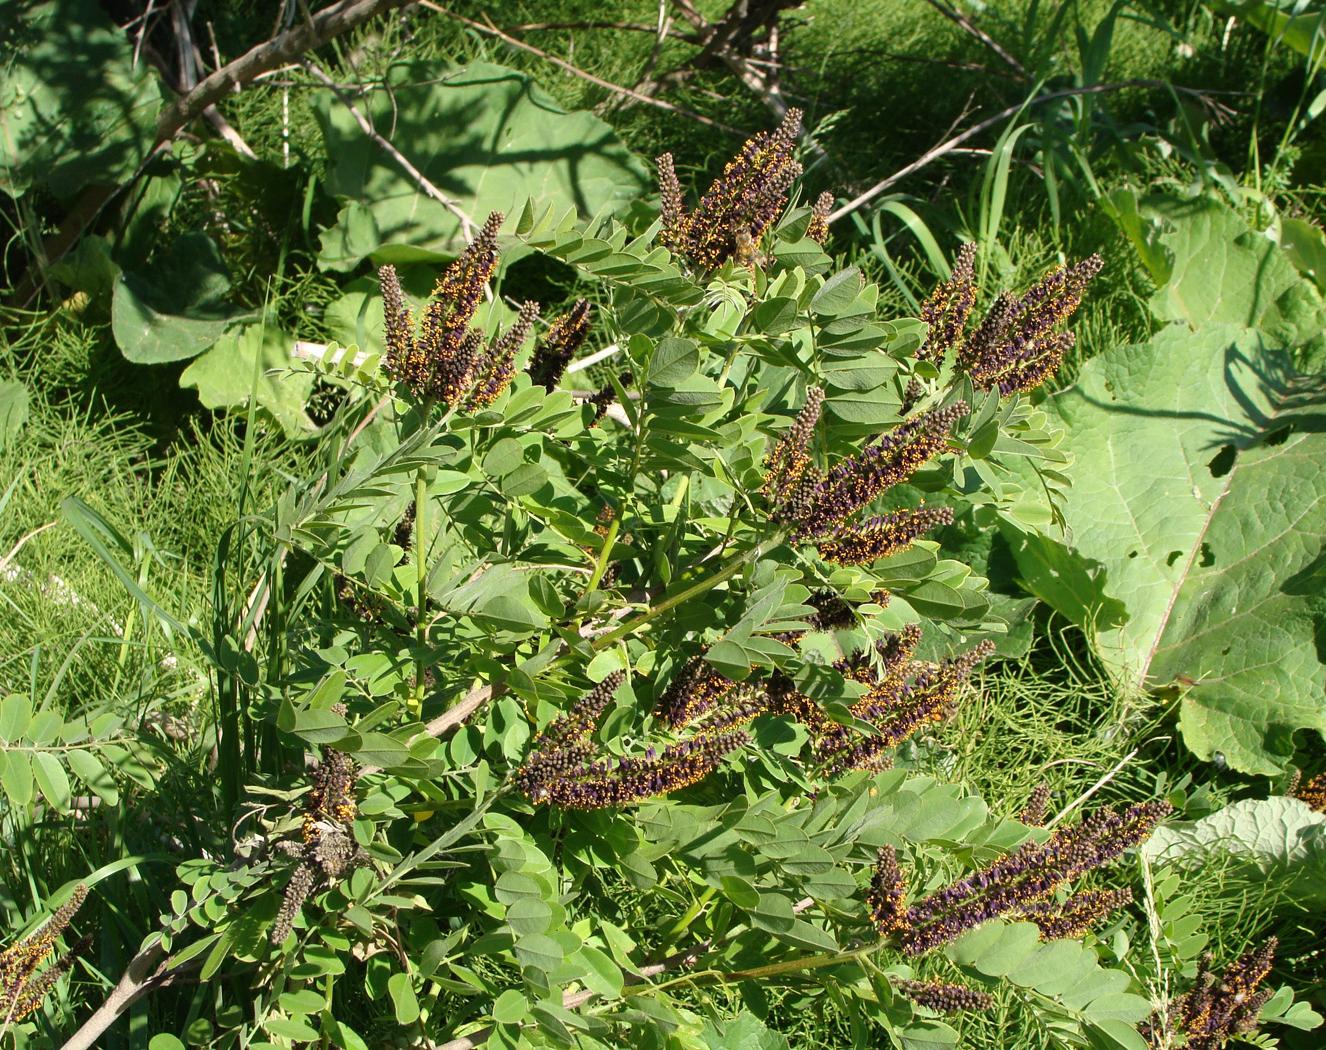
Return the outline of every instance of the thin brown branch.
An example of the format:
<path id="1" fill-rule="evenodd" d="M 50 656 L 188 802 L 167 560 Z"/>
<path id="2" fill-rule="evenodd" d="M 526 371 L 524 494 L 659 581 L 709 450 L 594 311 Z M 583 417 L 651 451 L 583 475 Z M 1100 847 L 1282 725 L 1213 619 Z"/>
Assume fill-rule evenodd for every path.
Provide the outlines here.
<path id="1" fill-rule="evenodd" d="M 158 142 L 168 140 L 204 111 L 259 75 L 291 61 L 376 16 L 404 6 L 411 0 L 342 0 L 257 46 L 203 79 L 189 92 L 162 110 L 158 118 L 157 137 Z"/>
<path id="2" fill-rule="evenodd" d="M 116 986 L 102 1004 L 63 1045 L 62 1050 L 90 1050 L 99 1045 L 100 1037 L 136 999 L 146 991 L 153 980 L 160 972 L 166 953 L 159 942 L 154 942 L 152 946 L 139 952 L 129 963 Z"/>
<path id="3" fill-rule="evenodd" d="M 306 59 L 302 63 L 307 72 L 330 90 L 348 111 L 366 136 L 372 141 L 397 164 L 422 192 L 452 213 L 460 222 L 463 235 L 467 240 L 473 239 L 477 231 L 476 225 L 455 199 L 443 193 L 407 158 L 387 139 L 378 133 L 369 119 L 340 88 L 338 84 L 315 63 Z"/>
<path id="4" fill-rule="evenodd" d="M 450 18 L 480 33 L 497 38 L 511 46 L 534 55 L 577 77 L 615 94 L 674 114 L 734 135 L 745 137 L 746 133 L 732 126 L 660 99 L 655 98 L 599 78 L 560 58 L 510 35 L 489 22 L 483 23 L 458 14 L 429 0 L 420 0 L 419 6 Z"/>
<path id="5" fill-rule="evenodd" d="M 608 30 L 641 32 L 656 35 L 659 31 L 658 26 L 652 24 L 588 20 L 581 21 L 526 23 L 507 27 L 508 32 L 516 33 L 567 30 Z M 673 39 L 685 42 L 694 42 L 694 37 L 669 27 L 665 35 Z"/>
<path id="6" fill-rule="evenodd" d="M 959 11 L 944 0 L 926 0 L 929 4 L 957 25 L 1003 61 L 1022 79 L 1029 79 L 1026 70 L 1019 61 L 996 41 Z"/>

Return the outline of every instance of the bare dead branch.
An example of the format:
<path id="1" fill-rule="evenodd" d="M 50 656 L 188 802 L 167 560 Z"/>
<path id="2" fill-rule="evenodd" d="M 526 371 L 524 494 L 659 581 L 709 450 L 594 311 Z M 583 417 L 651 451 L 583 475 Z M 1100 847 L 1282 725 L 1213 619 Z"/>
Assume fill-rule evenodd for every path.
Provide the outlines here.
<path id="1" fill-rule="evenodd" d="M 205 110 L 260 74 L 281 66 L 376 16 L 404 6 L 411 0 L 342 0 L 252 49 L 203 79 L 192 90 L 162 110 L 158 117 L 157 141 L 167 141 Z"/>

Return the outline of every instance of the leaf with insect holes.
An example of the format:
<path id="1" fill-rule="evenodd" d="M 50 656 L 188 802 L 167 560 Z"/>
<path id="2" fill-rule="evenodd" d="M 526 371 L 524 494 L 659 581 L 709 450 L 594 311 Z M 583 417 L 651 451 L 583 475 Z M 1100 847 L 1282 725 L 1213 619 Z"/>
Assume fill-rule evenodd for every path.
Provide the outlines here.
<path id="1" fill-rule="evenodd" d="M 1129 619 L 1097 615 L 1106 605 L 1083 611 L 1080 589 L 1061 602 L 1047 572 L 1053 561 L 1019 557 L 1019 570 L 1035 591 L 1087 630 L 1100 657 L 1118 681 L 1130 687 L 1179 683 L 1186 689 L 1179 716 L 1186 743 L 1202 758 L 1219 754 L 1244 772 L 1273 773 L 1290 757 L 1298 729 L 1326 730 L 1326 670 L 1317 643 L 1326 615 L 1321 583 L 1326 576 L 1326 477 L 1318 468 L 1326 449 L 1326 395 L 1317 379 L 1296 374 L 1286 354 L 1259 332 L 1223 325 L 1196 332 L 1176 323 L 1147 343 L 1108 350 L 1085 365 L 1078 384 L 1052 399 L 1052 410 L 1069 430 L 1078 461 L 1062 507 L 1075 555 L 1098 566 L 1099 596 L 1123 602 Z"/>

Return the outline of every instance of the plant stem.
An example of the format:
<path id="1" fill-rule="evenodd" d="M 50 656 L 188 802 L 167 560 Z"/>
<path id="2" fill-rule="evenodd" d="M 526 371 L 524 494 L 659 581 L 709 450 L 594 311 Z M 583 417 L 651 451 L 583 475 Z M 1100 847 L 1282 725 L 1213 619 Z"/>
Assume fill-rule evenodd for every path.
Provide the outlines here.
<path id="1" fill-rule="evenodd" d="M 665 943 L 672 944 L 685 932 L 702 911 L 707 903 L 715 896 L 717 889 L 711 886 L 700 895 L 667 933 Z"/>
<path id="2" fill-rule="evenodd" d="M 604 540 L 602 547 L 582 599 L 587 599 L 595 592 L 604 575 L 620 529 L 620 516 L 616 516 L 609 525 Z"/>
<path id="3" fill-rule="evenodd" d="M 732 559 L 721 569 L 712 576 L 700 581 L 678 593 L 662 600 L 636 617 L 591 642 L 591 650 L 599 651 L 634 633 L 646 624 L 674 608 L 703 594 L 735 575 L 748 564 L 757 560 L 766 550 L 780 542 L 782 538 L 781 533 Z"/>
<path id="4" fill-rule="evenodd" d="M 421 468 L 416 472 L 415 485 L 415 509 L 413 529 L 416 576 L 416 599 L 415 676 L 414 691 L 410 706 L 412 715 L 417 717 L 422 712 L 425 684 L 424 659 L 427 633 L 426 616 L 426 584 L 427 580 L 425 546 L 426 511 L 427 497 L 425 471 Z"/>

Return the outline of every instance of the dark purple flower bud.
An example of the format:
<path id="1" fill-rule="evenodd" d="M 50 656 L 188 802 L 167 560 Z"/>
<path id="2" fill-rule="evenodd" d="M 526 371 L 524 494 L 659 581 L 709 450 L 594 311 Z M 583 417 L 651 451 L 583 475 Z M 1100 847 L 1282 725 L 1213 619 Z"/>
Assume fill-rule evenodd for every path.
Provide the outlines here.
<path id="1" fill-rule="evenodd" d="M 584 299 L 578 299 L 569 312 L 558 317 L 550 326 L 540 342 L 528 369 L 532 380 L 550 391 L 556 387 L 567 366 L 586 339 L 590 325 L 590 303 Z"/>
<path id="2" fill-rule="evenodd" d="M 994 1003 L 993 997 L 987 993 L 967 986 L 939 981 L 928 981 L 924 982 L 901 979 L 895 985 L 901 993 L 918 1005 L 941 1013 L 952 1013 L 962 1011 L 991 1009 Z"/>

